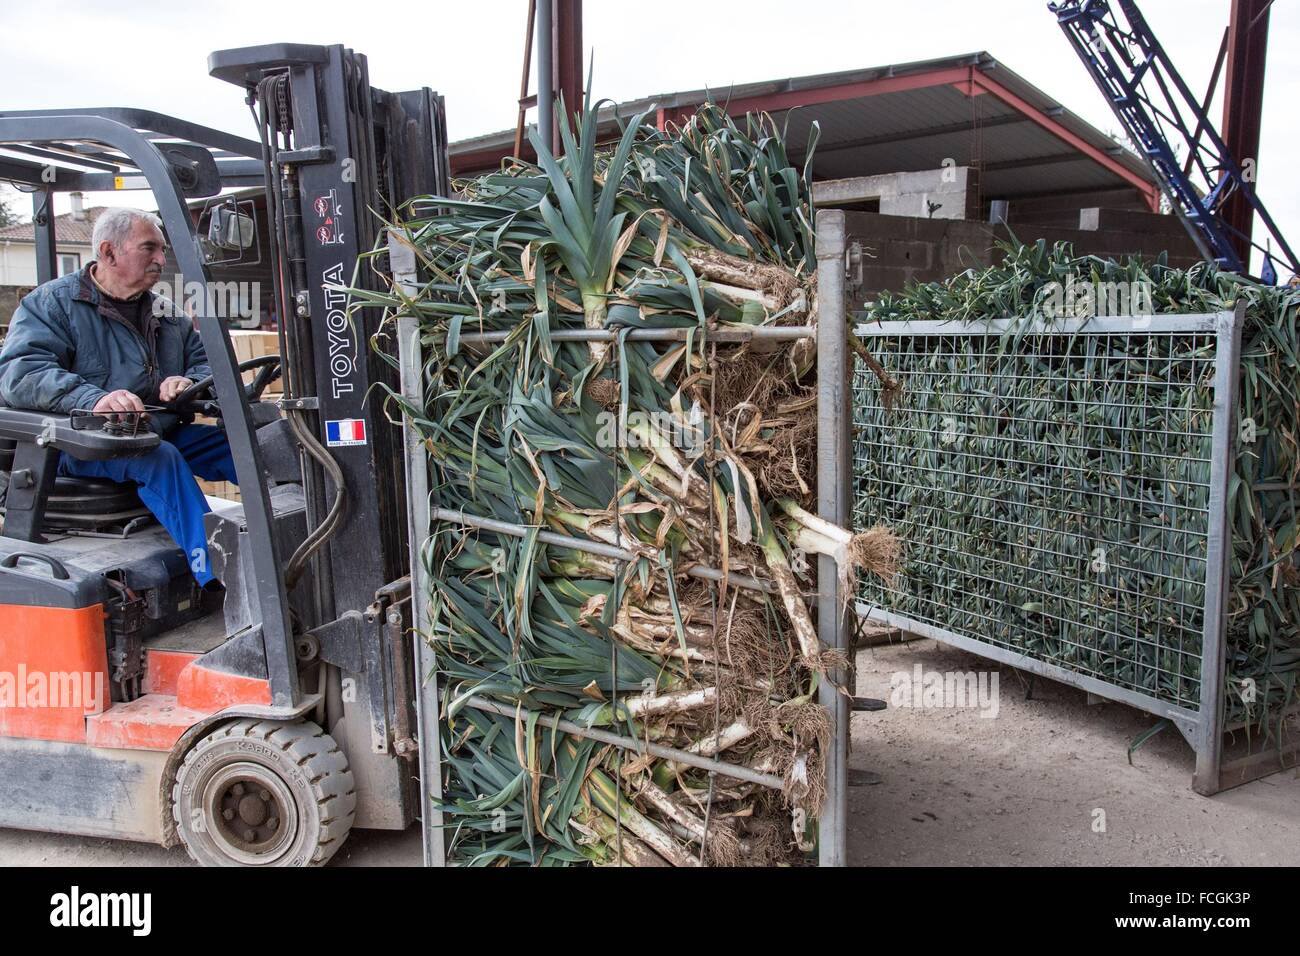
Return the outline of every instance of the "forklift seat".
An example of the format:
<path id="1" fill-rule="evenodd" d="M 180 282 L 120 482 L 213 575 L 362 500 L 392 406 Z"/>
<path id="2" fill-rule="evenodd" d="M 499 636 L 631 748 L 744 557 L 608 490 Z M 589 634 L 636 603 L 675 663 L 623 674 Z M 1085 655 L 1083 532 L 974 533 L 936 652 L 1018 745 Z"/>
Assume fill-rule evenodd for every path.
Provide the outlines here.
<path id="1" fill-rule="evenodd" d="M 95 510 L 103 513 L 123 511 L 143 507 L 137 493 L 137 486 L 133 483 L 120 483 L 108 479 L 57 475 L 47 503 L 47 514 L 58 511 L 85 512 L 92 510 L 89 506 L 93 504 Z M 0 475 L 5 476 L 5 482 L 12 470 L 17 442 L 9 439 L 0 439 Z"/>
<path id="2" fill-rule="evenodd" d="M 62 451 L 80 460 L 102 460 L 142 456 L 157 448 L 161 438 L 151 431 L 121 435 L 99 428 L 76 428 L 70 416 L 0 406 L 0 472 L 4 472 L 4 522 L 0 536 L 35 542 L 43 541 L 40 532 L 44 526 L 92 528 L 125 523 L 151 514 L 139 500 L 135 485 L 96 479 L 57 476 L 58 453 Z"/>
<path id="3" fill-rule="evenodd" d="M 55 517 L 61 515 L 127 515 L 145 507 L 138 496 L 138 486 L 132 482 L 120 483 L 107 479 L 59 475 L 56 479 L 47 499 L 46 514 L 52 526 L 63 526 Z M 4 509 L 4 488 L 7 484 L 12 466 L 13 450 L 0 449 L 0 514 Z"/>

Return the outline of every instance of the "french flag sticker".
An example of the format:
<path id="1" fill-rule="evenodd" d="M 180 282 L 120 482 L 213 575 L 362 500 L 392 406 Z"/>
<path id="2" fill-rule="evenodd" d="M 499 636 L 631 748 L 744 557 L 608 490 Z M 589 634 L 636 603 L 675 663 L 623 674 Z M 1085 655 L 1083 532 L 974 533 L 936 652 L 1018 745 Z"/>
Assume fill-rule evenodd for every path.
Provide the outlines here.
<path id="1" fill-rule="evenodd" d="M 363 445 L 367 444 L 365 421 L 361 419 L 326 420 L 326 434 L 328 446 L 346 446 Z"/>

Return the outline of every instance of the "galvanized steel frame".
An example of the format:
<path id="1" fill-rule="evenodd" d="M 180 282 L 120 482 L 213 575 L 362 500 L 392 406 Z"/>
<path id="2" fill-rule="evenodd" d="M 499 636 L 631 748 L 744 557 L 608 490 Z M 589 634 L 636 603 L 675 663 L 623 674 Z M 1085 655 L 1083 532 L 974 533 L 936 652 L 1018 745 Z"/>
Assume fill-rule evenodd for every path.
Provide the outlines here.
<path id="1" fill-rule="evenodd" d="M 850 283 L 851 219 L 841 210 L 821 210 L 816 217 L 817 295 L 817 501 L 819 517 L 846 528 L 851 518 L 851 387 L 847 339 Z M 823 866 L 844 866 L 847 862 L 847 772 L 851 717 L 848 698 L 838 688 L 848 686 L 848 674 L 838 668 L 819 684 L 819 700 L 831 716 L 831 742 L 824 759 L 826 770 L 826 797 L 818 823 L 819 864 Z M 828 555 L 818 556 L 817 629 L 821 640 L 828 648 L 848 651 L 850 595 L 842 594 L 836 561 Z"/>
<path id="2" fill-rule="evenodd" d="M 1181 732 L 1197 754 L 1193 788 L 1206 795 L 1219 791 L 1222 753 L 1226 614 L 1230 566 L 1230 531 L 1227 503 L 1235 444 L 1234 422 L 1237 406 L 1241 333 L 1244 322 L 1244 302 L 1233 312 L 1055 320 L 1050 326 L 1041 319 L 1031 320 L 1026 335 L 1213 333 L 1216 337 L 1211 456 L 1206 527 L 1206 560 L 1199 706 L 1192 710 L 1061 666 L 863 602 L 857 604 L 857 612 L 867 620 L 946 643 L 975 654 L 1065 683 L 1105 698 L 1120 701 L 1170 720 Z M 963 326 L 950 322 L 926 320 L 857 325 L 854 333 L 863 339 L 903 336 L 997 335 L 1024 324 L 1025 319 L 1003 319 Z"/>
<path id="3" fill-rule="evenodd" d="M 427 541 L 431 518 L 429 467 L 422 437 L 407 416 L 403 418 L 403 447 L 408 509 L 408 540 L 411 580 L 416 728 L 418 750 L 419 812 L 422 834 L 424 866 L 444 866 L 446 861 L 442 811 L 433 803 L 442 799 L 441 744 L 439 722 L 439 692 L 434 654 L 424 637 L 431 629 L 429 576 L 422 552 Z M 402 399 L 412 407 L 423 408 L 425 400 L 424 377 L 425 366 L 418 319 L 408 316 L 397 319 L 398 356 Z"/>
<path id="4" fill-rule="evenodd" d="M 817 351 L 818 461 L 818 514 L 827 520 L 846 526 L 850 515 L 850 433 L 845 256 L 846 245 L 843 212 L 829 209 L 817 215 L 818 284 L 821 309 L 816 327 L 785 327 L 708 333 L 711 340 L 732 341 L 760 338 L 783 340 L 815 338 Z M 428 464 L 420 437 L 408 419 L 404 423 L 414 617 L 416 630 L 417 719 L 421 782 L 427 781 L 432 795 L 441 797 L 441 765 L 438 692 L 432 651 L 419 636 L 429 627 L 429 573 L 420 555 L 432 520 L 455 520 L 470 525 L 470 517 L 433 508 L 429 499 Z M 832 744 L 826 756 L 827 796 L 818 823 L 819 863 L 824 866 L 844 866 L 846 859 L 847 767 L 850 714 L 846 697 L 835 689 L 847 680 L 845 673 L 832 673 L 820 686 L 819 698 L 832 717 Z M 818 568 L 819 589 L 817 597 L 819 635 L 828 648 L 848 648 L 850 600 L 840 592 L 834 559 L 821 555 Z M 403 399 L 416 408 L 424 406 L 424 361 L 417 319 L 398 319 L 398 351 Z M 422 801 L 425 865 L 446 865 L 441 813 Z M 628 331 L 627 338 L 661 341 L 685 337 L 686 329 L 658 330 Z M 613 332 L 575 330 L 554 334 L 567 341 L 610 338 Z M 507 333 L 473 333 L 462 336 L 462 343 L 501 341 Z"/>

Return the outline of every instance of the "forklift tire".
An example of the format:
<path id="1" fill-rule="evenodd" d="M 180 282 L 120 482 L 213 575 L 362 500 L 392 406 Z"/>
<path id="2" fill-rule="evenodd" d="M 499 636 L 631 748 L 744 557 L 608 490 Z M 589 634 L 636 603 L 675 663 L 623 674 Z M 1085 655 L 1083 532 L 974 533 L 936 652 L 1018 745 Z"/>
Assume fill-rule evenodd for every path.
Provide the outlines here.
<path id="1" fill-rule="evenodd" d="M 319 866 L 327 862 L 344 842 L 354 821 L 356 802 L 354 781 L 347 760 L 334 739 L 315 724 L 307 721 L 286 722 L 242 718 L 222 726 L 203 738 L 188 752 L 177 773 L 172 792 L 172 814 L 180 837 L 192 859 L 204 866 Z"/>

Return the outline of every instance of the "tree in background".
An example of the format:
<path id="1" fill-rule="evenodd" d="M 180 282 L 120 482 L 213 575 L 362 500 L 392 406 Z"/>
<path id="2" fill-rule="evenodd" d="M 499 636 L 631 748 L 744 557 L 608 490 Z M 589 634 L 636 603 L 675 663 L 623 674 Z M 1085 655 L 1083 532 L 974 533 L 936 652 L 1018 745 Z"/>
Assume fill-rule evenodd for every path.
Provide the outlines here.
<path id="1" fill-rule="evenodd" d="M 19 217 L 12 207 L 12 197 L 0 193 L 0 228 L 16 224 L 21 221 Z"/>

